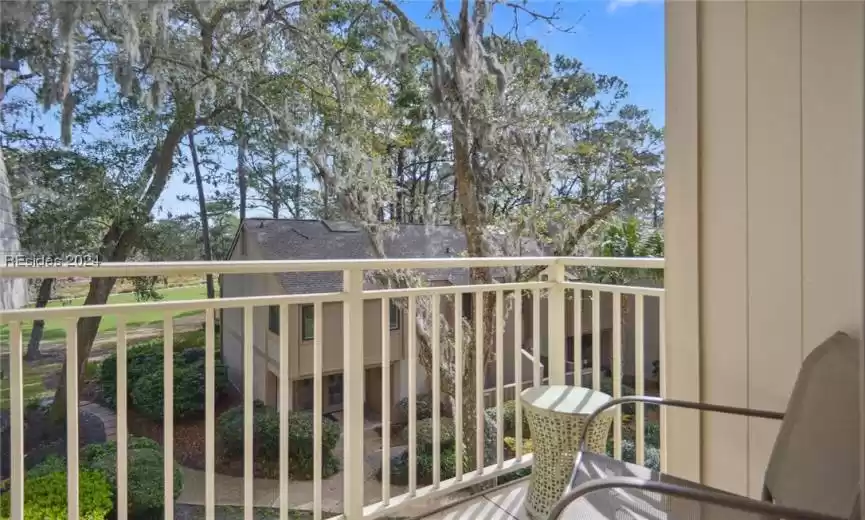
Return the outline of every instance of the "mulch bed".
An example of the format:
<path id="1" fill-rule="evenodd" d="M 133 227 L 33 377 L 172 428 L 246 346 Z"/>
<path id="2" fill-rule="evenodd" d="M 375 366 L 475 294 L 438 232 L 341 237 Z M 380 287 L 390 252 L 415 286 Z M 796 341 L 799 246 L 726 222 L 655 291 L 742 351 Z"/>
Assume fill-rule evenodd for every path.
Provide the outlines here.
<path id="1" fill-rule="evenodd" d="M 41 462 L 50 455 L 55 455 L 66 458 L 66 426 L 65 422 L 59 425 L 50 420 L 47 414 L 47 407 L 25 410 L 25 429 L 24 433 L 25 451 L 25 469 L 29 469 Z M 86 412 L 79 412 L 79 447 L 90 444 L 106 442 L 106 436 L 104 426 L 101 420 L 94 415 Z M 10 477 L 10 436 L 8 431 L 8 421 L 0 421 L 0 468 L 0 480 Z"/>
<path id="2" fill-rule="evenodd" d="M 206 425 L 204 417 L 197 417 L 174 421 L 174 458 L 177 463 L 190 468 L 204 471 L 206 464 Z M 128 426 L 130 434 L 150 438 L 163 445 L 163 427 L 162 423 L 143 416 L 131 408 L 128 412 Z M 243 476 L 243 459 L 237 460 L 223 459 L 220 455 L 220 451 L 217 438 L 215 470 L 218 473 L 234 476 Z M 236 406 L 243 404 L 242 395 L 231 387 L 216 401 L 215 414 L 217 420 L 221 413 Z M 256 478 L 264 478 L 273 477 L 274 467 L 277 467 L 278 461 L 266 461 L 265 465 L 257 465 L 254 469 Z"/>

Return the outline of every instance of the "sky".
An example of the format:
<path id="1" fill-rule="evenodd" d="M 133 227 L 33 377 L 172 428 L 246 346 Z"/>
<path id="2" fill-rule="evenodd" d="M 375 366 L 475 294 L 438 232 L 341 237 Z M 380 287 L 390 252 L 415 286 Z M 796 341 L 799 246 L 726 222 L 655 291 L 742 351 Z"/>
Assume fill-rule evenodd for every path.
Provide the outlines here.
<path id="1" fill-rule="evenodd" d="M 662 0 L 564 0 L 557 3 L 545 1 L 529 1 L 525 7 L 548 15 L 558 6 L 559 14 L 557 26 L 570 29 L 565 33 L 540 22 L 528 24 L 525 16 L 520 18 L 521 37 L 537 39 L 551 55 L 560 54 L 579 59 L 589 71 L 618 76 L 629 85 L 629 102 L 649 110 L 653 123 L 658 126 L 664 125 L 664 36 Z M 196 212 L 195 186 L 183 183 L 183 172 L 177 171 L 172 176 L 158 204 L 157 217 Z M 431 4 L 426 0 L 410 0 L 400 3 L 406 14 L 424 28 L 436 28 L 437 18 L 427 18 Z M 494 12 L 492 27 L 502 27 L 501 32 L 511 26 L 514 17 L 510 10 L 499 8 Z M 177 201 L 178 195 L 192 195 L 193 201 L 182 202 Z M 226 159 L 226 168 L 235 163 L 232 157 Z M 59 127 L 53 122 L 47 122 L 46 129 Z M 263 211 L 251 210 L 250 216 L 261 215 Z M 453 4 L 455 9 L 460 2 L 445 1 Z"/>

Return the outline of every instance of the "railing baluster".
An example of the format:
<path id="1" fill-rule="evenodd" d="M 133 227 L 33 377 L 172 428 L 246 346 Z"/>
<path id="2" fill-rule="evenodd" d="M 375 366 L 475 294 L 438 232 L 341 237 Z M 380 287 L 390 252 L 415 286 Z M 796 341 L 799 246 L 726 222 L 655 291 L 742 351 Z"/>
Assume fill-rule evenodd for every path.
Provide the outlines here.
<path id="1" fill-rule="evenodd" d="M 66 399 L 67 431 L 67 506 L 68 518 L 79 518 L 79 510 L 79 400 L 77 336 L 77 320 L 71 318 L 66 321 L 66 386 L 67 394 Z"/>
<path id="2" fill-rule="evenodd" d="M 314 439 L 313 454 L 313 498 L 314 496 L 313 515 L 314 520 L 322 520 L 322 469 L 323 407 L 323 361 L 322 356 L 323 334 L 323 306 L 321 302 L 314 302 L 313 373 L 313 419 L 314 423 L 313 432 Z"/>
<path id="3" fill-rule="evenodd" d="M 645 395 L 645 388 L 644 327 L 644 296 L 638 293 L 635 297 L 635 395 Z M 643 403 L 636 403 L 636 419 L 635 423 L 636 431 L 636 440 L 635 444 L 636 452 L 636 464 L 644 466 L 645 452 L 644 444 L 645 440 L 645 407 Z"/>
<path id="4" fill-rule="evenodd" d="M 382 389 L 382 485 L 382 503 L 387 506 L 390 502 L 390 484 L 391 420 L 391 369 L 390 324 L 389 315 L 392 301 L 387 297 L 383 297 L 381 301 L 381 329 L 382 339 L 381 343 L 382 377 L 381 385 Z"/>
<path id="5" fill-rule="evenodd" d="M 474 312 L 472 314 L 475 325 L 475 389 L 476 411 L 476 457 L 477 461 L 475 469 L 479 475 L 483 473 L 485 464 L 484 455 L 484 437 L 485 418 L 484 395 L 484 383 L 485 379 L 484 368 L 484 316 L 483 291 L 479 290 L 475 294 Z"/>
<path id="6" fill-rule="evenodd" d="M 118 315 L 116 329 L 117 340 L 116 345 L 116 376 L 117 386 L 116 390 L 117 428 L 117 516 L 118 520 L 126 520 L 128 513 L 128 484 L 127 480 L 128 474 L 128 434 L 127 417 L 128 393 L 126 317 Z"/>
<path id="7" fill-rule="evenodd" d="M 565 268 L 563 264 L 556 262 L 548 267 L 548 278 L 553 284 L 548 293 L 548 317 L 547 368 L 550 385 L 565 385 L 566 360 L 565 345 L 565 285 Z"/>
<path id="8" fill-rule="evenodd" d="M 417 437 L 417 404 L 416 400 L 417 386 L 417 351 L 416 347 L 417 325 L 417 307 L 415 295 L 409 295 L 408 300 L 408 319 L 409 323 L 408 330 L 408 397 L 409 401 L 408 414 L 409 444 L 408 448 L 409 456 L 409 493 L 413 496 L 416 491 L 417 451 L 416 447 Z"/>
<path id="9" fill-rule="evenodd" d="M 523 296 L 521 290 L 514 290 L 514 334 L 515 378 L 514 383 L 515 417 L 516 455 L 517 460 L 522 460 L 523 450 L 522 409 L 520 396 L 522 388 L 523 373 L 522 364 L 522 345 L 523 347 L 522 334 L 523 330 L 522 303 Z"/>
<path id="10" fill-rule="evenodd" d="M 205 494 L 205 516 L 212 519 L 215 515 L 215 355 L 215 315 L 213 309 L 206 309 L 205 314 L 205 399 Z"/>
<path id="11" fill-rule="evenodd" d="M 439 487 L 441 479 L 441 445 L 440 441 L 441 431 L 441 386 L 440 376 L 441 372 L 440 337 L 440 300 L 439 295 L 432 295 L 432 353 L 432 386 L 433 426 L 433 487 Z"/>
<path id="12" fill-rule="evenodd" d="M 455 379 L 454 383 L 455 387 L 455 396 L 454 409 L 455 420 L 456 466 L 455 477 L 457 481 L 461 481 L 463 476 L 463 453 L 464 449 L 463 426 L 463 373 L 464 369 L 463 334 L 463 293 L 455 293 L 454 310 L 455 344 Z"/>
<path id="13" fill-rule="evenodd" d="M 254 307 L 248 305 L 243 308 L 243 324 L 244 328 L 243 343 L 243 366 L 244 436 L 244 464 L 243 468 L 244 502 L 244 520 L 253 520 L 254 512 L 254 475 L 253 471 L 254 447 L 254 354 L 253 350 L 254 336 Z"/>
<path id="14" fill-rule="evenodd" d="M 582 352 L 582 290 L 578 288 L 573 288 L 574 308 L 573 324 L 574 328 L 573 340 L 574 378 L 573 384 L 579 387 L 583 387 L 582 376 L 583 365 Z"/>
<path id="15" fill-rule="evenodd" d="M 174 392 L 173 381 L 174 377 L 173 372 L 174 336 L 173 321 L 173 315 L 169 312 L 164 315 L 163 324 L 164 348 L 163 352 L 164 362 L 163 386 L 164 406 L 163 436 L 164 463 L 163 474 L 164 480 L 163 485 L 164 515 L 166 519 L 174 519 L 174 471 L 173 398 Z"/>
<path id="16" fill-rule="evenodd" d="M 532 354 L 533 358 L 533 386 L 541 386 L 541 367 L 540 363 L 541 355 L 540 332 L 541 323 L 540 316 L 540 291 L 537 289 L 533 289 L 531 294 L 532 296 L 533 324 L 532 328 L 533 334 L 532 346 L 533 346 Z"/>
<path id="17" fill-rule="evenodd" d="M 25 476 L 24 459 L 24 441 L 23 426 L 24 422 L 23 377 L 23 346 L 20 322 L 14 321 L 9 324 L 11 345 L 10 352 L 10 368 L 9 381 L 10 385 L 11 431 L 10 440 L 11 490 L 11 520 L 24 520 L 24 480 Z"/>
<path id="18" fill-rule="evenodd" d="M 600 391 L 601 377 L 601 328 L 600 305 L 600 292 L 597 290 L 592 290 L 592 388 L 596 391 Z"/>
<path id="19" fill-rule="evenodd" d="M 615 291 L 612 295 L 613 299 L 613 342 L 612 349 L 613 353 L 612 370 L 613 397 L 617 399 L 621 397 L 622 371 L 622 335 L 621 331 L 622 311 L 622 299 L 624 295 Z M 616 406 L 614 412 L 614 457 L 620 460 L 622 448 L 622 417 L 621 406 Z"/>
<path id="20" fill-rule="evenodd" d="M 659 377 L 660 393 L 661 397 L 667 397 L 666 376 L 666 357 L 667 353 L 666 336 L 666 314 L 665 297 L 663 294 L 659 296 L 658 306 L 659 304 Z M 656 408 L 659 410 L 660 438 L 661 471 L 666 471 L 667 467 L 667 439 L 666 432 L 667 416 L 666 407 L 662 406 Z"/>
<path id="21" fill-rule="evenodd" d="M 289 363 L 290 354 L 289 349 L 289 325 L 288 304 L 280 304 L 279 309 L 279 395 L 278 399 L 280 424 L 279 429 L 280 435 L 279 444 L 279 489 L 280 505 L 279 510 L 280 520 L 289 520 L 289 440 L 289 414 L 291 409 Z"/>
<path id="22" fill-rule="evenodd" d="M 359 518 L 363 515 L 364 497 L 364 426 L 364 382 L 365 356 L 363 326 L 364 312 L 363 287 L 365 272 L 361 269 L 351 269 L 343 272 L 344 277 L 343 290 L 347 294 L 343 307 L 343 415 L 344 443 L 343 462 L 344 466 L 343 513 L 348 518 Z"/>
<path id="23" fill-rule="evenodd" d="M 502 291 L 496 291 L 495 323 L 496 373 L 496 415 L 497 468 L 502 468 L 504 461 L 504 420 L 503 416 L 504 406 L 504 347 L 503 343 L 504 339 L 504 327 L 503 304 L 504 296 Z"/>

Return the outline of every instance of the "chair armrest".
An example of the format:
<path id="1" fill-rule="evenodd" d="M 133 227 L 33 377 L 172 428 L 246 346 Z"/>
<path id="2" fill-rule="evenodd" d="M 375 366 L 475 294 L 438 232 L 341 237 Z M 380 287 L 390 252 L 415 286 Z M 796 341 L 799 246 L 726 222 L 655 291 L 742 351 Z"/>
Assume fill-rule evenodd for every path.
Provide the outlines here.
<path id="1" fill-rule="evenodd" d="M 633 477 L 612 477 L 614 478 L 598 479 L 582 484 L 564 496 L 551 510 L 548 520 L 555 520 L 569 504 L 588 494 L 606 489 L 636 489 L 723 507 L 740 511 L 764 515 L 771 519 L 800 520 L 848 520 L 848 519 L 757 500 L 706 488 L 688 487 L 659 481 L 645 480 Z"/>
<path id="2" fill-rule="evenodd" d="M 585 452 L 588 430 L 596 418 L 608 409 L 630 403 L 641 403 L 655 405 L 716 412 L 744 416 L 780 420 L 784 419 L 784 414 L 777 412 L 696 402 L 647 396 L 627 396 L 614 399 L 602 405 L 589 416 L 584 425 L 581 434 L 579 452 Z"/>

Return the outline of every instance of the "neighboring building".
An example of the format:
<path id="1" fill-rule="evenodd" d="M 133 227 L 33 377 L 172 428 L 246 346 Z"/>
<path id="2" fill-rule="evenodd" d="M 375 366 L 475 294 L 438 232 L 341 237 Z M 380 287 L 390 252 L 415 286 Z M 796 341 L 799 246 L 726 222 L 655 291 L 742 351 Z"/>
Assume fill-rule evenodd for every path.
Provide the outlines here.
<path id="1" fill-rule="evenodd" d="M 375 259 L 367 233 L 346 223 L 313 220 L 247 219 L 240 227 L 230 254 L 230 260 L 290 260 Z M 340 292 L 342 288 L 342 275 L 338 272 L 223 275 L 220 284 L 223 297 Z M 384 238 L 384 247 L 387 258 L 444 258 L 457 256 L 465 251 L 465 239 L 461 230 L 448 226 L 400 225 Z M 313 345 L 313 305 L 289 305 L 288 336 L 292 401 L 291 408 L 302 409 L 312 407 Z M 255 397 L 271 405 L 277 405 L 279 364 L 279 323 L 278 306 L 256 308 L 253 312 L 254 379 Z M 334 410 L 342 407 L 343 325 L 341 303 L 325 303 L 322 310 L 324 318 L 322 345 L 323 373 L 325 377 L 323 401 L 325 409 Z M 365 398 L 368 409 L 378 412 L 381 404 L 381 300 L 366 300 L 364 304 Z M 391 403 L 408 395 L 408 376 L 406 318 L 398 305 L 389 307 L 391 358 Z M 241 388 L 243 376 L 243 310 L 235 308 L 223 310 L 221 322 L 222 355 L 233 383 Z M 524 300 L 522 320 L 523 381 L 531 380 L 532 302 L 528 297 Z M 504 348 L 504 384 L 514 383 L 514 329 L 515 319 L 511 310 L 505 321 Z M 431 285 L 464 285 L 468 283 L 468 270 L 451 268 L 420 271 Z M 546 353 L 546 299 L 541 302 L 540 337 L 542 356 Z M 573 305 L 569 300 L 566 311 L 568 344 L 573 344 Z M 442 297 L 441 311 L 450 323 L 454 323 L 452 302 Z M 605 348 L 608 352 L 610 312 L 603 313 L 602 325 Z M 583 305 L 583 334 L 591 331 L 590 303 Z M 418 393 L 429 390 L 425 371 L 418 367 Z M 495 368 L 491 366 L 486 377 L 486 388 L 495 387 Z M 463 300 L 463 313 L 472 313 L 472 295 L 466 294 Z M 526 255 L 537 256 L 543 253 L 535 248 Z M 609 295 L 602 303 L 605 310 L 610 308 Z M 377 288 L 367 281 L 366 289 Z"/>
<path id="2" fill-rule="evenodd" d="M 0 271 L 5 267 L 7 256 L 18 254 L 21 251 L 15 222 L 11 195 L 2 155 L 0 151 Z M 26 304 L 27 296 L 26 280 L 18 279 L 0 278 L 0 310 L 16 308 Z"/>

